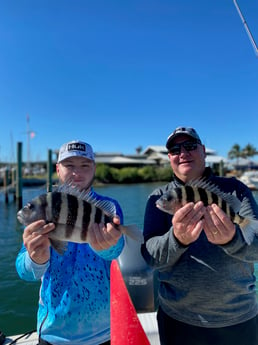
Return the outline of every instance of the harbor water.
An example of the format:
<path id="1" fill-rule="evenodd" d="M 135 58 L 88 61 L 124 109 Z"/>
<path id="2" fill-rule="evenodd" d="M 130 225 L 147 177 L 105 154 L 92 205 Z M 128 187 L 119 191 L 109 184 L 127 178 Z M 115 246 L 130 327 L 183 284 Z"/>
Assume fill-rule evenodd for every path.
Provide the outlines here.
<path id="1" fill-rule="evenodd" d="M 40 282 L 25 282 L 18 277 L 15 267 L 15 261 L 17 254 L 21 247 L 22 243 L 22 238 L 23 226 L 19 224 L 16 218 L 17 211 L 15 202 L 12 202 L 12 196 L 10 196 L 8 205 L 4 202 L 4 195 L 0 195 L 0 246 L 1 250 L 0 255 L 0 330 L 7 335 L 21 334 L 31 330 L 36 329 L 36 317 Z M 144 211 L 148 195 L 161 183 L 150 183 L 148 184 L 124 185 L 112 185 L 95 188 L 98 193 L 112 197 L 118 200 L 124 212 L 124 224 L 136 224 L 142 229 L 143 223 Z M 23 193 L 23 203 L 25 203 L 34 197 L 47 191 L 45 187 L 38 187 L 34 188 L 24 188 Z M 258 203 L 258 192 L 253 192 L 255 197 Z M 258 266 L 257 264 L 256 274 L 258 278 Z M 258 290 L 258 282 L 257 284 L 257 292 Z"/>

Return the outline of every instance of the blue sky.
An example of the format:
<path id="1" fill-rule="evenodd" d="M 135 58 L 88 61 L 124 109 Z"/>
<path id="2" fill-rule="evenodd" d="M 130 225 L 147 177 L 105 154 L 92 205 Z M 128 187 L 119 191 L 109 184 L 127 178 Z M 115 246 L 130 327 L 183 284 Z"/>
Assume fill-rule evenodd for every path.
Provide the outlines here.
<path id="1" fill-rule="evenodd" d="M 73 139 L 85 140 L 92 144 L 95 152 L 107 152 L 136 153 L 135 149 L 140 146 L 144 149 L 150 145 L 164 145 L 170 132 L 179 125 L 192 126 L 196 128 L 206 146 L 215 150 L 224 157 L 236 142 L 243 148 L 249 143 L 258 148 L 258 58 L 248 37 L 235 6 L 232 0 L 43 0 L 0 0 L 0 161 L 15 161 L 17 142 L 23 142 L 23 158 L 25 162 L 28 157 L 26 130 L 35 131 L 35 137 L 30 140 L 29 160 L 47 159 L 47 149 L 59 149 L 61 144 Z M 258 42 L 258 0 L 237 0 L 257 44 Z M 27 125 L 27 115 L 29 115 L 29 129 Z"/>

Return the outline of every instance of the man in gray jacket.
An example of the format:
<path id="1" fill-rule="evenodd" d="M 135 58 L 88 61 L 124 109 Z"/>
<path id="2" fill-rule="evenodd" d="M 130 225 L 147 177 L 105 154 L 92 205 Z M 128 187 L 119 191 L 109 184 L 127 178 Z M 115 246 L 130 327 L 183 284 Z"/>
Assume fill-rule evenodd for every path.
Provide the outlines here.
<path id="1" fill-rule="evenodd" d="M 235 178 L 228 178 L 215 176 L 210 169 L 205 167 L 205 147 L 196 131 L 192 128 L 186 127 L 179 127 L 168 137 L 166 145 L 171 166 L 174 173 L 174 180 L 168 184 L 157 189 L 150 195 L 146 206 L 144 222 L 144 243 L 142 247 L 142 254 L 148 264 L 158 270 L 159 282 L 159 296 L 158 322 L 161 345 L 258 345 L 258 308 L 255 284 L 254 267 L 254 262 L 258 261 L 258 228 L 254 229 L 253 240 L 248 244 L 239 225 L 232 221 L 230 215 L 215 203 L 207 205 L 202 195 L 200 202 L 193 200 L 176 209 L 172 215 L 161 210 L 156 206 L 156 201 L 167 191 L 177 187 L 183 188 L 185 184 L 201 178 L 218 188 L 226 194 L 235 194 L 241 203 L 239 213 L 246 213 L 253 218 L 258 219 L 258 207 L 249 188 Z"/>

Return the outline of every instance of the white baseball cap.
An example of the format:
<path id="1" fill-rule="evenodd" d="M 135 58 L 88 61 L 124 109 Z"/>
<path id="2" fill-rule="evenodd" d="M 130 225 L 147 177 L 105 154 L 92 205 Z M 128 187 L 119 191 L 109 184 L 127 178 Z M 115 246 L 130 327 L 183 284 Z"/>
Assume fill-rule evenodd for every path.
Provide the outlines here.
<path id="1" fill-rule="evenodd" d="M 59 151 L 59 153 L 57 163 L 59 163 L 64 160 L 71 157 L 84 157 L 88 159 L 93 161 L 95 160 L 93 151 L 92 146 L 87 143 L 82 141 L 76 140 L 74 140 L 69 142 L 62 145 Z"/>

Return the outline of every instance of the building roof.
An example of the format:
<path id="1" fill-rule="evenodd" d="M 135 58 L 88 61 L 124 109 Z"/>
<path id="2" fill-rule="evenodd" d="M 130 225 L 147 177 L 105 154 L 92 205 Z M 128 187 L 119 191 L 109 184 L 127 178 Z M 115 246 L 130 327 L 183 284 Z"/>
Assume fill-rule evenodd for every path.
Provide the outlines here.
<path id="1" fill-rule="evenodd" d="M 215 155 L 206 155 L 206 160 L 205 158 L 206 163 L 221 163 L 219 162 L 223 161 L 223 163 L 228 163 L 228 160 L 224 157 L 214 154 Z"/>
<path id="2" fill-rule="evenodd" d="M 164 146 L 158 145 L 151 145 L 153 146 L 148 146 L 143 152 L 143 154 L 149 154 L 149 152 L 153 152 L 153 151 L 165 154 L 167 154 L 168 150 L 167 150 L 166 146 L 162 145 Z"/>
<path id="3" fill-rule="evenodd" d="M 155 160 L 143 158 L 139 158 L 135 159 L 124 156 L 102 156 L 96 155 L 95 158 L 96 163 L 100 163 L 114 165 L 135 165 L 133 166 L 142 165 L 154 165 L 156 164 Z"/>

